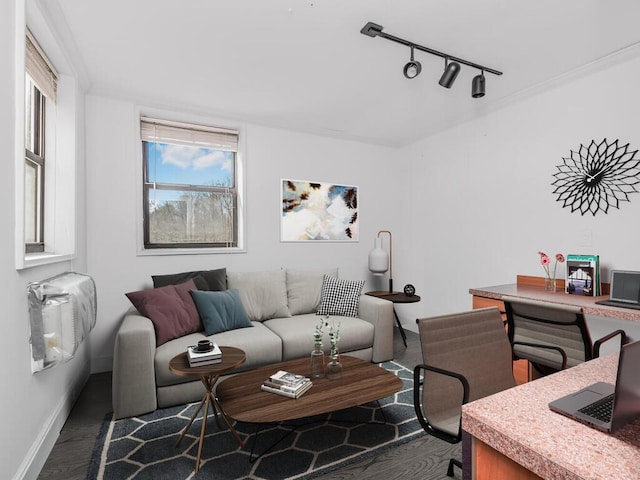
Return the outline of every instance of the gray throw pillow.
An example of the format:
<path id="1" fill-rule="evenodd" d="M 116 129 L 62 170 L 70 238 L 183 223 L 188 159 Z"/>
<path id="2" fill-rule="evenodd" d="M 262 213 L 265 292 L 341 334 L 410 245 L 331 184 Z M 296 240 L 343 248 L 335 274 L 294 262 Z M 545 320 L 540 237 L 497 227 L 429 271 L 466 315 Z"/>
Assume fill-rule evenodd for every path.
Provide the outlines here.
<path id="1" fill-rule="evenodd" d="M 338 275 L 338 269 L 335 268 L 322 271 L 311 271 L 291 269 L 286 269 L 286 279 L 288 306 L 291 315 L 307 314 L 316 312 L 320 303 L 322 290 L 323 278 L 325 274 L 335 277 Z"/>
<path id="2" fill-rule="evenodd" d="M 287 295 L 284 269 L 258 272 L 239 272 L 227 271 L 227 284 L 229 289 L 237 289 L 240 293 L 240 297 L 249 319 L 253 321 L 261 321 L 273 318 L 291 317 L 287 304 Z"/>
<path id="3" fill-rule="evenodd" d="M 162 275 L 153 275 L 152 279 L 155 288 L 170 285 L 175 285 L 183 283 L 190 279 L 194 279 L 199 290 L 221 291 L 227 289 L 226 278 L 226 268 L 219 268 L 221 269 L 193 271 Z"/>

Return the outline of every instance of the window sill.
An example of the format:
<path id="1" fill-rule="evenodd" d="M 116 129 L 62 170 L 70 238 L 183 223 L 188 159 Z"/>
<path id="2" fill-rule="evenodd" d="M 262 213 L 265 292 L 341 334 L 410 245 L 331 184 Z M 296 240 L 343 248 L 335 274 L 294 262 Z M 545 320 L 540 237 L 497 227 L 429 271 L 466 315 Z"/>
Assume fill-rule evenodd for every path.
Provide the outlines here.
<path id="1" fill-rule="evenodd" d="M 138 256 L 157 256 L 180 255 L 226 254 L 246 253 L 246 249 L 239 247 L 231 247 L 227 248 L 186 248 L 152 249 L 139 249 L 137 253 Z"/>
<path id="2" fill-rule="evenodd" d="M 22 260 L 22 264 L 16 267 L 17 270 L 21 270 L 39 266 L 64 262 L 73 260 L 75 258 L 75 254 L 65 254 L 43 253 L 26 254 Z"/>

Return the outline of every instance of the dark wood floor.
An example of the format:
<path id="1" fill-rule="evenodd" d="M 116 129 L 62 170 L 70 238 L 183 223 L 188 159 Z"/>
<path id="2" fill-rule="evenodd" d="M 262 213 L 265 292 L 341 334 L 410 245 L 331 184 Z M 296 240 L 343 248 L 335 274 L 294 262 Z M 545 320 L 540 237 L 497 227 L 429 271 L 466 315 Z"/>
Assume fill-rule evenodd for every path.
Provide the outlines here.
<path id="1" fill-rule="evenodd" d="M 105 415 L 111 411 L 111 373 L 102 373 L 91 376 L 72 411 L 38 479 L 43 480 L 85 480 L 94 444 Z M 327 480 L 332 479 L 386 480 L 419 478 L 425 480 L 446 479 L 446 464 L 442 458 L 452 446 L 429 436 L 426 436 L 389 450 L 378 456 L 349 466 L 318 478 Z M 421 353 L 418 335 L 407 331 L 408 347 L 404 347 L 397 327 L 394 333 L 395 360 L 409 368 L 421 362 Z M 461 471 L 455 470 L 456 478 L 461 478 Z"/>

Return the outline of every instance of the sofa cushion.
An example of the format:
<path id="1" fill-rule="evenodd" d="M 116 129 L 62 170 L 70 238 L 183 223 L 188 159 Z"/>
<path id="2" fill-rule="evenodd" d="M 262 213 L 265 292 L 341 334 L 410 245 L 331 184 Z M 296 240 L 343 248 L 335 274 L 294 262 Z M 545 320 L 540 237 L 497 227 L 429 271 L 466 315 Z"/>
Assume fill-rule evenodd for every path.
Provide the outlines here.
<path id="1" fill-rule="evenodd" d="M 146 290 L 126 293 L 126 295 L 139 312 L 150 319 L 154 325 L 156 336 L 156 345 L 160 346 L 170 340 L 195 332 L 201 331 L 203 327 L 197 309 L 189 292 L 196 288 L 194 281 L 190 280 L 178 285 L 172 285 Z"/>
<path id="2" fill-rule="evenodd" d="M 307 314 L 305 315 L 298 315 L 293 319 L 282 318 L 265 321 L 264 324 L 282 339 L 282 349 L 283 361 L 309 356 L 314 347 L 314 332 L 320 318 L 315 314 Z M 339 351 L 343 353 L 369 348 L 373 343 L 375 327 L 369 322 L 358 318 L 339 316 L 333 316 L 328 319 L 329 323 L 340 324 L 340 339 L 338 345 Z M 330 345 L 328 333 L 328 328 L 324 328 L 323 349 L 327 354 L 330 349 Z"/>
<path id="3" fill-rule="evenodd" d="M 291 315 L 306 314 L 316 312 L 320 303 L 324 273 L 337 278 L 338 273 L 338 269 L 334 268 L 329 270 L 319 271 L 313 271 L 289 269 L 286 270 L 286 279 L 288 306 Z"/>
<path id="4" fill-rule="evenodd" d="M 156 349 L 154 361 L 154 365 L 156 376 L 156 383 L 159 387 L 198 380 L 192 377 L 179 377 L 170 372 L 168 365 L 170 360 L 175 356 L 186 351 L 189 345 L 196 345 L 198 341 L 206 338 L 216 343 L 220 346 L 232 346 L 244 350 L 246 354 L 246 360 L 243 364 L 233 371 L 235 373 L 282 361 L 282 346 L 281 339 L 274 333 L 261 323 L 253 322 L 252 327 L 227 331 L 206 337 L 203 333 L 196 333 L 179 338 L 166 343 Z"/>
<path id="5" fill-rule="evenodd" d="M 175 285 L 186 282 L 187 280 L 194 279 L 199 290 L 221 291 L 227 289 L 226 278 L 226 268 L 219 268 L 221 269 L 193 271 L 163 275 L 153 275 L 152 279 L 155 288 L 170 285 Z M 199 277 L 204 280 L 204 284 L 200 283 Z"/>
<path id="6" fill-rule="evenodd" d="M 206 335 L 209 335 L 239 328 L 251 327 L 251 323 L 244 309 L 237 289 L 230 289 L 225 291 L 205 291 L 193 290 L 190 292 L 192 296 L 203 323 Z"/>
<path id="7" fill-rule="evenodd" d="M 360 295 L 365 282 L 364 280 L 356 281 L 343 280 L 324 274 L 321 297 L 321 301 L 317 311 L 317 315 L 339 315 L 353 317 L 358 317 L 358 308 Z"/>
<path id="8" fill-rule="evenodd" d="M 287 306 L 287 296 L 285 274 L 284 269 L 256 272 L 227 272 L 227 288 L 238 290 L 245 310 L 250 320 L 255 321 L 261 321 L 272 318 L 285 317 L 290 317 L 291 315 Z"/>

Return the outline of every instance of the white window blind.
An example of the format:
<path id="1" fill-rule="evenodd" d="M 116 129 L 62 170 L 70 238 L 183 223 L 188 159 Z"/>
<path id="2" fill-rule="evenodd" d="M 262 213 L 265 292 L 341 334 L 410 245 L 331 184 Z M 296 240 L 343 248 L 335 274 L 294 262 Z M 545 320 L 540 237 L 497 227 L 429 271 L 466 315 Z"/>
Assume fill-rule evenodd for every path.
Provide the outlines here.
<path id="1" fill-rule="evenodd" d="M 56 102 L 57 80 L 57 72 L 42 50 L 33 36 L 27 31 L 26 39 L 25 60 L 25 66 L 26 72 L 34 82 L 42 93 L 52 101 Z"/>
<path id="2" fill-rule="evenodd" d="M 219 150 L 237 152 L 238 148 L 238 131 L 226 129 L 161 120 L 145 117 L 141 117 L 141 140 L 146 141 L 206 147 Z"/>

